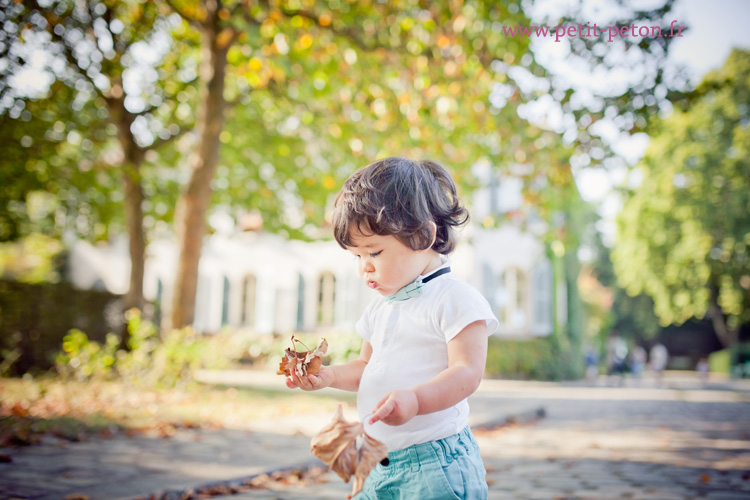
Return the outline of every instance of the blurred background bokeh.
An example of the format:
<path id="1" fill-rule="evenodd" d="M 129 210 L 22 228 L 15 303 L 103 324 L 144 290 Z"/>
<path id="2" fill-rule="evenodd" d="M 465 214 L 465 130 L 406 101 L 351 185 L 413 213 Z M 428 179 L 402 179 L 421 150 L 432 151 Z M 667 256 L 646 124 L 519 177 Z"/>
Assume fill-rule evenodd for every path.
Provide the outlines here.
<path id="1" fill-rule="evenodd" d="M 265 2 L 172 0 L 0 1 L 0 375 L 23 381 L 27 396 L 38 379 L 50 384 L 121 383 L 137 391 L 188 386 L 198 370 L 224 367 L 273 370 L 292 333 L 312 347 L 327 337 L 333 362 L 356 356 L 360 346 L 352 327 L 371 294 L 358 282 L 353 263 L 333 240 L 329 217 L 333 197 L 352 171 L 388 154 L 438 160 L 452 171 L 473 217 L 452 260 L 454 271 L 488 297 L 502 325 L 491 341 L 487 376 L 543 380 L 638 376 L 651 369 L 698 370 L 750 377 L 750 37 L 741 22 L 750 19 L 750 3 L 726 0 L 709 5 L 695 1 L 398 1 L 298 0 Z M 556 37 L 556 26 L 579 28 Z M 552 27 L 547 38 L 533 26 Z M 585 29 L 603 27 L 598 38 Z"/>

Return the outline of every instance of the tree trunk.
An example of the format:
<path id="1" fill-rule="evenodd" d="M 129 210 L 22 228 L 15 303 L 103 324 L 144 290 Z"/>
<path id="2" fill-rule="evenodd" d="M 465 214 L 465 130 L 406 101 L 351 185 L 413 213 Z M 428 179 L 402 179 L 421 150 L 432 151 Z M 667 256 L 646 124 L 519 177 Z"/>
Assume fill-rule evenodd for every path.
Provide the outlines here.
<path id="1" fill-rule="evenodd" d="M 142 310 L 144 305 L 143 288 L 144 280 L 146 239 L 143 224 L 143 208 L 144 194 L 142 189 L 140 168 L 144 160 L 144 150 L 137 145 L 131 130 L 135 117 L 125 109 L 121 82 L 114 79 L 112 95 L 107 100 L 112 121 L 117 126 L 119 142 L 123 153 L 122 170 L 124 189 L 125 218 L 129 244 L 129 252 L 131 264 L 129 288 L 124 298 L 123 310 L 134 309 Z M 121 327 L 121 347 L 127 348 L 129 337 L 126 320 Z"/>
<path id="2" fill-rule="evenodd" d="M 206 217 L 211 195 L 211 182 L 218 164 L 220 143 L 219 135 L 224 125 L 226 103 L 224 96 L 226 61 L 228 46 L 219 46 L 217 42 L 218 31 L 215 24 L 204 25 L 202 31 L 202 58 L 199 73 L 202 86 L 195 131 L 198 137 L 197 149 L 190 157 L 191 176 L 178 201 L 175 217 L 176 231 L 180 248 L 175 281 L 171 317 L 171 328 L 179 328 L 193 324 L 199 265 L 203 238 L 206 232 Z"/>
<path id="3" fill-rule="evenodd" d="M 730 329 L 727 324 L 725 316 L 718 302 L 719 290 L 716 284 L 709 285 L 710 295 L 710 300 L 709 313 L 711 317 L 712 324 L 716 334 L 725 349 L 734 347 L 738 340 L 739 329 Z"/>
<path id="4" fill-rule="evenodd" d="M 131 163 L 126 166 L 123 173 L 125 190 L 125 209 L 126 221 L 129 243 L 129 251 L 131 262 L 129 288 L 124 300 L 124 309 L 128 310 L 132 308 L 143 309 L 144 302 L 143 291 L 145 263 L 145 236 L 143 226 L 143 214 L 142 205 L 144 196 L 140 179 L 139 164 Z"/>

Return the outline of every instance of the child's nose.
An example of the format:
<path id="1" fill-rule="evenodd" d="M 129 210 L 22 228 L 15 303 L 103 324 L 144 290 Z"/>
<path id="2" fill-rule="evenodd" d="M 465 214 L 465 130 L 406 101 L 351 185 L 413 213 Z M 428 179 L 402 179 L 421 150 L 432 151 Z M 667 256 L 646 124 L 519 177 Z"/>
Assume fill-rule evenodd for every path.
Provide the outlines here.
<path id="1" fill-rule="evenodd" d="M 370 260 L 364 259 L 363 258 L 361 268 L 363 273 L 370 273 L 374 271 L 374 266 Z"/>

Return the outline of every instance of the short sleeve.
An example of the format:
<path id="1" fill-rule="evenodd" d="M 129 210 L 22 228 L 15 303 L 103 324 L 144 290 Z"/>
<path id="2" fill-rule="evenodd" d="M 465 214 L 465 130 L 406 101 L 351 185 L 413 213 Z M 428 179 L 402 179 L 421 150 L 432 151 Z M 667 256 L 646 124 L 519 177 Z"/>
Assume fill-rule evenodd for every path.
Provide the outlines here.
<path id="1" fill-rule="evenodd" d="M 443 334 L 446 342 L 451 340 L 469 325 L 477 321 L 486 321 L 488 336 L 493 334 L 498 329 L 499 323 L 485 297 L 470 285 L 455 279 L 445 291 L 436 310 L 438 327 Z"/>

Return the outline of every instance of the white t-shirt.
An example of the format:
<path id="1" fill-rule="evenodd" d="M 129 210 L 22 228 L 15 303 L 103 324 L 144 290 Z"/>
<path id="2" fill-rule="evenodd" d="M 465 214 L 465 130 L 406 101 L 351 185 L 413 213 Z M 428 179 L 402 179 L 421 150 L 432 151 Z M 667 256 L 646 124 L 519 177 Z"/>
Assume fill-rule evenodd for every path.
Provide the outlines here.
<path id="1" fill-rule="evenodd" d="M 355 327 L 358 334 L 372 345 L 372 355 L 363 372 L 357 396 L 358 412 L 361 420 L 368 416 L 386 393 L 393 390 L 407 389 L 429 381 L 448 367 L 447 343 L 472 322 L 486 320 L 488 335 L 493 333 L 499 325 L 487 301 L 477 290 L 448 273 L 437 277 L 425 284 L 420 295 L 406 300 L 388 304 L 382 296 L 375 299 L 367 307 Z M 447 437 L 458 432 L 468 425 L 469 404 L 465 399 L 455 405 L 434 413 L 417 416 L 401 426 L 392 426 L 380 422 L 364 427 L 368 434 L 386 444 L 390 451 Z"/>

